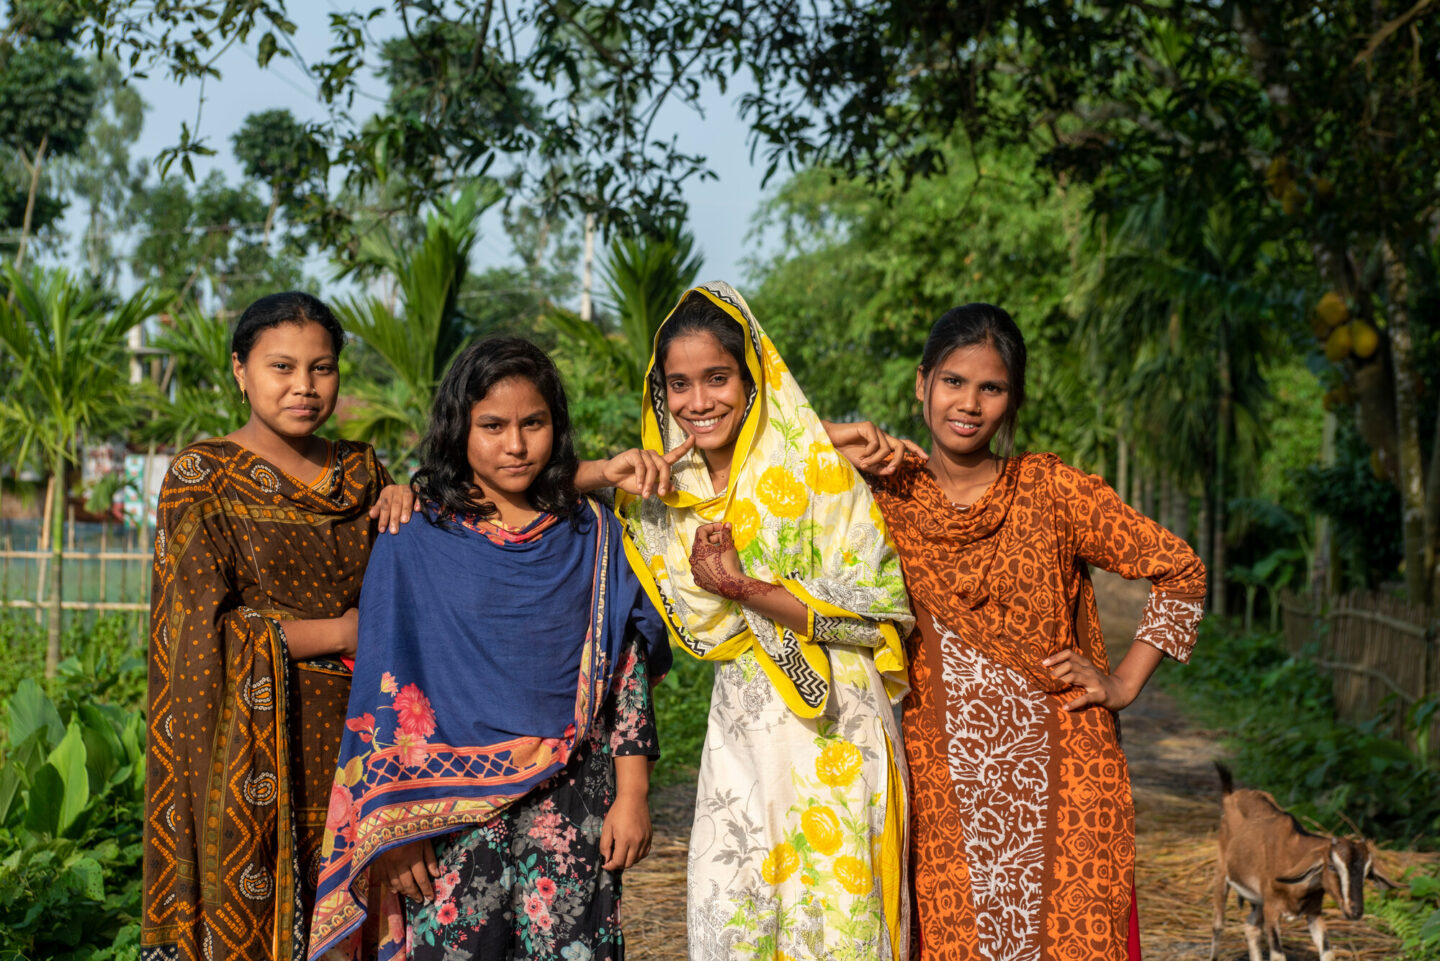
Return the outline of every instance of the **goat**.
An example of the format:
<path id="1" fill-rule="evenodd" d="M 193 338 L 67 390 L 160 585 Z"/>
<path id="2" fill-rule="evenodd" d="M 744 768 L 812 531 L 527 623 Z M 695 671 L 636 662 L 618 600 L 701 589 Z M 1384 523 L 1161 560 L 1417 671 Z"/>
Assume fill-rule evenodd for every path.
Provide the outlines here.
<path id="1" fill-rule="evenodd" d="M 1269 961 L 1285 961 L 1280 938 L 1280 920 L 1303 915 L 1321 961 L 1334 960 L 1321 912 L 1325 895 L 1328 891 L 1347 919 L 1359 919 L 1364 913 L 1364 880 L 1369 879 L 1390 889 L 1396 885 L 1375 870 L 1372 847 L 1363 839 L 1324 837 L 1307 831 L 1267 793 L 1250 789 L 1235 790 L 1230 772 L 1217 762 L 1223 797 L 1219 837 L 1219 859 L 1214 887 L 1214 915 L 1210 960 L 1216 961 L 1228 889 L 1235 892 L 1242 907 L 1251 906 L 1244 928 L 1251 961 L 1263 961 L 1260 945 L 1262 930 L 1268 941 Z"/>

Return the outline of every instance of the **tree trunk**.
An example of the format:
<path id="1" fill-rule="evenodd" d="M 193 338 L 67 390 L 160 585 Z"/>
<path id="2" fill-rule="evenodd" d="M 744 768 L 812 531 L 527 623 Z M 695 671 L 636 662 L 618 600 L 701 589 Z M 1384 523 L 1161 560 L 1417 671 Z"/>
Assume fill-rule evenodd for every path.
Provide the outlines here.
<path id="1" fill-rule="evenodd" d="M 1314 535 L 1310 574 L 1310 591 L 1315 601 L 1316 609 L 1320 609 L 1322 600 L 1336 594 L 1337 574 L 1332 519 L 1324 513 L 1316 512 L 1314 518 Z M 1333 467 L 1335 463 L 1335 438 L 1338 426 L 1337 418 L 1331 410 L 1324 413 L 1321 459 L 1321 466 L 1325 468 Z"/>
<path id="2" fill-rule="evenodd" d="M 1228 480 L 1228 443 L 1233 411 L 1233 388 L 1229 364 L 1228 341 L 1228 318 L 1222 318 L 1219 330 L 1218 371 L 1219 393 L 1216 422 L 1216 449 L 1213 485 L 1213 544 L 1209 578 L 1212 589 L 1213 610 L 1223 616 L 1226 610 L 1226 566 L 1225 543 L 1227 522 Z"/>
<path id="3" fill-rule="evenodd" d="M 584 228 L 584 247 L 582 273 L 582 284 L 580 306 L 580 320 L 587 322 L 593 321 L 592 289 L 593 285 L 593 266 L 596 228 L 596 219 L 594 213 L 586 213 Z"/>
<path id="4" fill-rule="evenodd" d="M 63 609 L 63 527 L 66 505 L 65 464 L 63 458 L 53 458 L 52 463 L 52 481 L 54 493 L 51 499 L 50 534 L 50 546 L 51 558 L 49 612 L 45 666 L 45 676 L 50 679 L 56 676 L 60 656 Z"/>
<path id="5" fill-rule="evenodd" d="M 1433 555 L 1431 533 L 1435 526 L 1432 518 L 1426 516 L 1424 469 L 1421 453 L 1418 410 L 1414 394 L 1415 377 L 1412 341 L 1408 313 L 1408 270 L 1387 237 L 1380 244 L 1387 286 L 1387 321 L 1394 375 L 1394 391 L 1399 469 L 1398 486 L 1401 494 L 1406 586 L 1411 604 L 1428 604 L 1427 590 L 1430 584 Z"/>
<path id="6" fill-rule="evenodd" d="M 30 183 L 14 267 L 18 271 L 23 265 L 28 239 L 32 226 L 34 210 L 38 193 L 38 186 L 45 154 L 48 146 L 48 134 L 42 136 L 32 164 L 24 161 L 22 152 L 22 162 L 27 168 L 30 175 Z"/>
<path id="7" fill-rule="evenodd" d="M 1122 499 L 1126 499 L 1128 494 L 1129 466 L 1129 446 L 1124 434 L 1122 433 L 1118 436 L 1117 451 L 1117 467 L 1115 488 Z"/>
<path id="8" fill-rule="evenodd" d="M 272 197 L 263 227 L 262 240 L 262 249 L 268 253 L 271 233 L 278 208 L 280 197 L 278 188 L 272 185 Z"/>

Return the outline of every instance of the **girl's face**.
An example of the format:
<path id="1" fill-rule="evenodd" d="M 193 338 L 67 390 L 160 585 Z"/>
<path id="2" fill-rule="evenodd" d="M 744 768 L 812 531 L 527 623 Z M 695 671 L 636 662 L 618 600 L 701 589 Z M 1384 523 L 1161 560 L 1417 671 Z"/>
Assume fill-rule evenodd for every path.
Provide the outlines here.
<path id="1" fill-rule="evenodd" d="M 279 437 L 293 440 L 308 437 L 326 421 L 335 409 L 339 388 L 338 361 L 330 333 L 317 322 L 283 323 L 259 332 L 244 363 L 232 353 L 232 370 L 238 384 L 246 393 L 251 410 L 251 419 Z"/>
<path id="2" fill-rule="evenodd" d="M 921 402 L 925 420 L 935 445 L 950 455 L 961 458 L 988 455 L 990 442 L 1005 420 L 1010 400 L 1009 373 L 998 351 L 987 342 L 954 349 L 931 372 L 917 371 L 916 396 Z"/>
<path id="3" fill-rule="evenodd" d="M 487 495 L 514 498 L 523 497 L 550 459 L 554 436 L 550 407 L 532 381 L 516 376 L 496 382 L 483 398 L 472 405 L 467 455 L 474 482 Z"/>
<path id="4" fill-rule="evenodd" d="M 687 433 L 695 437 L 695 447 L 704 452 L 724 453 L 732 449 L 740 432 L 746 407 L 746 389 L 739 365 L 734 357 L 713 334 L 698 331 L 677 336 L 670 344 L 662 361 L 665 373 L 666 400 L 669 410 Z"/>

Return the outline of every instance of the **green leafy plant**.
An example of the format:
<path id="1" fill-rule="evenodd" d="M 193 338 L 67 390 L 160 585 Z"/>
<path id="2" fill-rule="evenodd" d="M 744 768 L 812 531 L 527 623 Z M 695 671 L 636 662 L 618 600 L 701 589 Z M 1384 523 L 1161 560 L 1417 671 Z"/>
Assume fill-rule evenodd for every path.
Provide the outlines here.
<path id="1" fill-rule="evenodd" d="M 1381 894 L 1371 911 L 1385 922 L 1401 939 L 1401 952 L 1396 961 L 1428 961 L 1440 954 L 1440 868 L 1432 867 L 1429 873 L 1416 873 L 1409 876 L 1398 890 Z"/>
<path id="2" fill-rule="evenodd" d="M 6 734 L 9 745 L 0 772 L 0 957 L 90 959 L 137 956 L 144 785 L 144 716 L 140 713 L 78 697 L 53 701 L 34 679 L 23 680 L 9 701 Z"/>

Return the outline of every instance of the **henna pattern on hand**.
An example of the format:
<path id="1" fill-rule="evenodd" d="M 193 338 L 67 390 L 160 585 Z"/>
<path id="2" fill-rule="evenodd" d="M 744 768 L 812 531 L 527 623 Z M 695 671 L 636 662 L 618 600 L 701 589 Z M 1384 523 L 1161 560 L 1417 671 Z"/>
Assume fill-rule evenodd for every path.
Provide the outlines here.
<path id="1" fill-rule="evenodd" d="M 693 575 L 698 586 L 707 591 L 734 601 L 741 601 L 777 590 L 778 586 L 741 575 L 732 574 L 725 568 L 723 560 L 725 555 L 735 549 L 730 536 L 722 533 L 719 544 L 707 541 L 693 545 L 690 559 Z"/>

